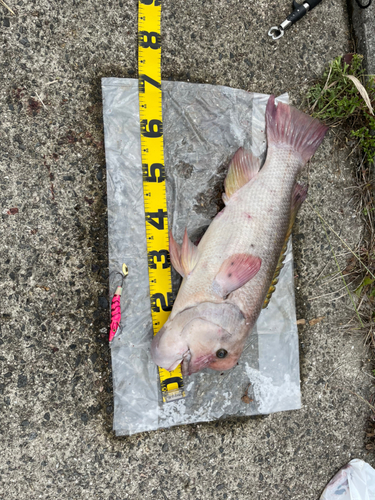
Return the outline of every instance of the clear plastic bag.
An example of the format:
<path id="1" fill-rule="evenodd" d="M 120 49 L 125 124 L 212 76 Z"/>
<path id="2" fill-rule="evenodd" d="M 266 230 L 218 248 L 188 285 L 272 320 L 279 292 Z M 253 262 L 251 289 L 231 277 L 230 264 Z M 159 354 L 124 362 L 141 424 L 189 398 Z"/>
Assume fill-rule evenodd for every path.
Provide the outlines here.
<path id="1" fill-rule="evenodd" d="M 358 459 L 353 459 L 338 472 L 331 480 L 326 487 L 320 499 L 321 500 L 375 500 L 375 470 L 368 464 L 362 460 Z"/>
<path id="2" fill-rule="evenodd" d="M 114 395 L 114 429 L 117 435 L 125 435 L 175 425 L 214 420 L 233 415 L 253 415 L 300 408 L 298 339 L 295 311 L 292 252 L 290 243 L 278 286 L 267 309 L 263 310 L 237 366 L 232 370 L 222 374 L 208 370 L 193 375 L 185 379 L 186 399 L 165 404 L 161 403 L 160 388 L 157 369 L 150 356 L 150 343 L 153 335 L 151 322 L 143 197 L 138 99 L 138 81 L 133 79 L 104 78 L 102 82 L 107 174 L 110 290 L 111 298 L 121 278 L 112 271 L 120 271 L 123 263 L 127 264 L 130 273 L 125 282 L 121 300 L 122 320 L 119 331 L 111 345 Z M 168 214 L 168 223 L 177 241 L 181 241 L 185 227 L 193 241 L 201 235 L 219 209 L 224 180 L 230 159 L 239 147 L 244 146 L 260 157 L 265 155 L 266 148 L 264 115 L 268 96 L 225 87 L 177 82 L 162 82 L 163 100 L 163 116 Z M 178 290 L 180 279 L 173 269 L 172 276 L 174 295 Z M 279 98 L 287 103 L 287 94 Z"/>

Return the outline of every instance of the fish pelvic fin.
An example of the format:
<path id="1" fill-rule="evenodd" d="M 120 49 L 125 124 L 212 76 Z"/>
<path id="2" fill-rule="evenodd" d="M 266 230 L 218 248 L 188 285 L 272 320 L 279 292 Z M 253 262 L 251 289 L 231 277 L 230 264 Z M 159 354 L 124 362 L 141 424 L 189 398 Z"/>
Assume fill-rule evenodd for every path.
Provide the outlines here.
<path id="1" fill-rule="evenodd" d="M 288 145 L 302 157 L 305 164 L 313 155 L 321 143 L 328 129 L 324 124 L 295 108 L 283 103 L 278 103 L 277 108 L 275 104 L 275 98 L 272 94 L 268 101 L 266 109 L 266 122 L 267 140 L 269 146 L 276 143 Z"/>
<path id="2" fill-rule="evenodd" d="M 261 258 L 248 254 L 234 254 L 225 260 L 222 264 L 218 273 L 213 282 L 213 292 L 223 298 L 224 298 L 232 292 L 246 284 L 249 281 L 257 274 L 261 266 Z"/>
<path id="3" fill-rule="evenodd" d="M 188 276 L 193 270 L 198 260 L 198 249 L 190 240 L 187 233 L 187 229 L 185 229 L 181 250 L 181 255 L 180 260 L 181 264 L 184 274 L 184 276 Z"/>
<path id="4" fill-rule="evenodd" d="M 183 277 L 188 276 L 194 268 L 197 262 L 198 258 L 198 248 L 192 243 L 188 237 L 187 233 L 187 229 L 185 229 L 182 246 L 178 244 L 175 240 L 171 231 L 169 233 L 169 249 L 171 262 L 173 266 L 179 274 Z"/>
<path id="5" fill-rule="evenodd" d="M 279 277 L 281 270 L 284 266 L 285 259 L 287 246 L 298 211 L 301 206 L 307 195 L 308 187 L 300 184 L 296 182 L 293 190 L 291 208 L 291 215 L 289 224 L 284 244 L 279 258 L 273 278 L 269 289 L 262 307 L 263 309 L 267 307 L 279 281 Z"/>
<path id="6" fill-rule="evenodd" d="M 169 250 L 171 262 L 176 271 L 183 277 L 184 276 L 184 272 L 183 268 L 181 264 L 181 245 L 178 244 L 175 240 L 171 231 L 169 231 Z"/>
<path id="7" fill-rule="evenodd" d="M 228 172 L 224 184 L 225 190 L 225 194 L 223 197 L 225 204 L 231 196 L 238 190 L 246 184 L 253 178 L 256 176 L 260 169 L 260 159 L 252 154 L 250 151 L 246 151 L 242 148 L 239 148 L 233 157 L 229 166 Z"/>

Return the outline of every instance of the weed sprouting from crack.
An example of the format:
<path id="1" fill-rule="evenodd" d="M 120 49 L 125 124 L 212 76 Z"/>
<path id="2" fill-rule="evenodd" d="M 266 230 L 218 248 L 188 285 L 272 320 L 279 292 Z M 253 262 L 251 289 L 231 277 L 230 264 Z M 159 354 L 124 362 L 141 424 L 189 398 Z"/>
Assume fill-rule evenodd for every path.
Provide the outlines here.
<path id="1" fill-rule="evenodd" d="M 323 75 L 321 80 L 311 87 L 307 94 L 307 102 L 311 114 L 331 127 L 341 126 L 350 131 L 350 136 L 358 142 L 357 146 L 361 148 L 366 157 L 366 162 L 375 163 L 375 116 L 373 111 L 375 104 L 375 75 L 367 76 L 362 66 L 363 57 L 357 54 L 349 54 L 344 57 L 340 56 L 333 60 Z"/>

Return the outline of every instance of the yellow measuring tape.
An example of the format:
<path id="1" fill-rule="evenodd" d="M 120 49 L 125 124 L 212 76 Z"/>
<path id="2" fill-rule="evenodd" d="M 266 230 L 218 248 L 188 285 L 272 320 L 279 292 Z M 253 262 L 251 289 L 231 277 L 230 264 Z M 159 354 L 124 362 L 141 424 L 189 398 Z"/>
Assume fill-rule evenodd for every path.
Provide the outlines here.
<path id="1" fill-rule="evenodd" d="M 171 266 L 169 252 L 169 246 L 163 139 L 161 76 L 161 37 L 160 32 L 161 0 L 139 0 L 138 29 L 139 101 L 144 199 L 149 277 L 152 317 L 154 334 L 156 334 L 166 321 L 172 308 Z M 185 397 L 181 368 L 180 366 L 171 372 L 159 367 L 159 371 L 163 402 L 168 402 Z"/>

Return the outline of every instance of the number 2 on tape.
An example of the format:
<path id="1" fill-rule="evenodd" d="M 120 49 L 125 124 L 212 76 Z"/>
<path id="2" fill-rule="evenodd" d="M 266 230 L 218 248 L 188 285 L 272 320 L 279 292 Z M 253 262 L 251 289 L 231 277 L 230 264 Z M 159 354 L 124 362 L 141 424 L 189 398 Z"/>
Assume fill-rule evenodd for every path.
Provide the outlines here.
<path id="1" fill-rule="evenodd" d="M 151 310 L 154 334 L 158 332 L 168 318 L 173 304 L 171 278 L 171 268 L 169 250 L 167 206 L 166 195 L 163 138 L 162 103 L 161 82 L 161 37 L 160 32 L 161 0 L 139 0 L 138 33 L 138 59 L 139 75 L 138 79 L 139 95 L 140 127 L 144 200 L 148 265 L 149 275 Z M 159 373 L 163 402 L 168 402 L 185 397 L 181 367 L 179 366 L 171 372 L 159 367 Z"/>

